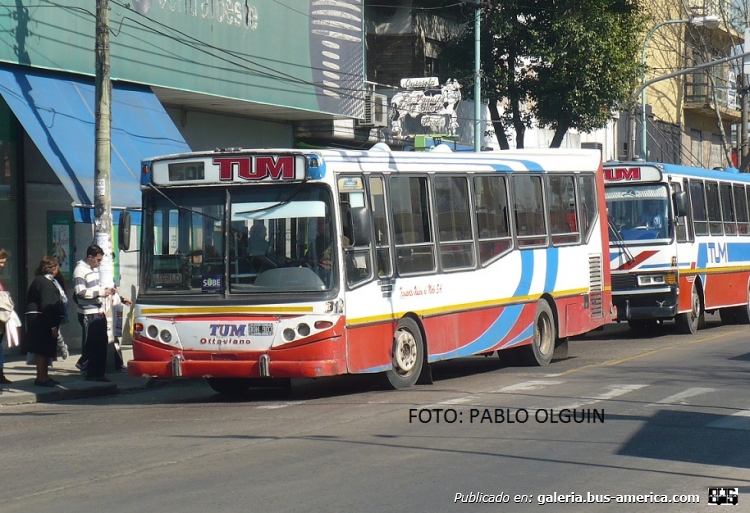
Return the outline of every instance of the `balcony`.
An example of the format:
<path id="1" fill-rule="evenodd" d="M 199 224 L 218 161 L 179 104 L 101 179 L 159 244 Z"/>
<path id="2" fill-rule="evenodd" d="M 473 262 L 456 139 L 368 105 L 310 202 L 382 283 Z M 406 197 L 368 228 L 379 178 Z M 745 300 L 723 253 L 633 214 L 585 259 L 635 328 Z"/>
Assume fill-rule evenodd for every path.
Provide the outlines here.
<path id="1" fill-rule="evenodd" d="M 714 115 L 714 95 L 707 76 L 703 73 L 694 73 L 686 76 L 684 110 L 703 115 Z M 739 107 L 735 80 L 719 77 L 715 77 L 714 81 L 716 89 L 716 98 L 719 105 L 722 118 L 725 122 L 739 122 L 741 113 Z"/>

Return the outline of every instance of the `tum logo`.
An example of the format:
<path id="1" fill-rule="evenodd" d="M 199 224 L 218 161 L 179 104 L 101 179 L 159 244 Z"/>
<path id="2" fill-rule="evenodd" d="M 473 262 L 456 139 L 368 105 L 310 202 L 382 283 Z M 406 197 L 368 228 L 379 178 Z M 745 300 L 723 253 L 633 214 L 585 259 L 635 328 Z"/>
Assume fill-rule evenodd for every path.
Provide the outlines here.
<path id="1" fill-rule="evenodd" d="M 606 168 L 604 171 L 605 175 L 605 179 L 609 181 L 624 181 L 641 180 L 641 172 L 640 168 L 636 167 L 630 168 Z"/>
<path id="2" fill-rule="evenodd" d="M 709 255 L 709 261 L 715 263 L 728 263 L 728 255 L 727 244 L 717 243 L 708 243 L 707 247 Z"/>

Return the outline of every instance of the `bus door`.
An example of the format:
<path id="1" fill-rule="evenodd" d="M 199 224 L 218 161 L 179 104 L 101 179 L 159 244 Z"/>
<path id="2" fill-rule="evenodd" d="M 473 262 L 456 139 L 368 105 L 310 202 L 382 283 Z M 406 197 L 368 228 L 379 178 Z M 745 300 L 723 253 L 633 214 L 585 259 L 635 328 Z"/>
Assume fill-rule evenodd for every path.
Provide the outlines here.
<path id="1" fill-rule="evenodd" d="M 350 372 L 370 372 L 384 369 L 390 363 L 390 348 L 394 334 L 392 297 L 393 285 L 393 275 L 384 182 L 383 175 L 342 175 L 337 180 L 341 223 L 340 233 L 342 249 L 341 254 L 347 334 L 347 362 Z"/>

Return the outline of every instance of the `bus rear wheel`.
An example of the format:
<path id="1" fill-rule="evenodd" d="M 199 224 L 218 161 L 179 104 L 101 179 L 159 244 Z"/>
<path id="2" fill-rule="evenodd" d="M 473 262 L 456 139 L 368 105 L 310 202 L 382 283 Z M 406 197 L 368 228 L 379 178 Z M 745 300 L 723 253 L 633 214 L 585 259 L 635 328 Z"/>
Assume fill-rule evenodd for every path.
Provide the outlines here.
<path id="1" fill-rule="evenodd" d="M 532 365 L 545 366 L 549 364 L 554 353 L 556 337 L 556 328 L 553 313 L 548 303 L 544 300 L 540 300 L 537 304 L 533 330 L 533 339 L 530 345 L 519 347 L 517 356 L 522 364 L 527 365 Z"/>
<path id="2" fill-rule="evenodd" d="M 693 283 L 691 295 L 691 311 L 686 313 L 678 314 L 675 318 L 677 328 L 680 333 L 689 334 L 695 334 L 700 325 L 701 317 L 703 315 L 700 297 L 695 285 Z"/>
<path id="3" fill-rule="evenodd" d="M 252 379 L 248 378 L 206 378 L 208 384 L 214 391 L 223 395 L 234 396 L 238 396 L 244 394 L 250 387 L 252 383 Z"/>
<path id="4" fill-rule="evenodd" d="M 387 379 L 392 387 L 396 389 L 406 389 L 412 387 L 417 381 L 423 368 L 424 358 L 424 343 L 419 326 L 414 320 L 408 317 L 404 317 L 400 321 L 394 334 L 392 352 L 392 369 L 386 372 Z"/>

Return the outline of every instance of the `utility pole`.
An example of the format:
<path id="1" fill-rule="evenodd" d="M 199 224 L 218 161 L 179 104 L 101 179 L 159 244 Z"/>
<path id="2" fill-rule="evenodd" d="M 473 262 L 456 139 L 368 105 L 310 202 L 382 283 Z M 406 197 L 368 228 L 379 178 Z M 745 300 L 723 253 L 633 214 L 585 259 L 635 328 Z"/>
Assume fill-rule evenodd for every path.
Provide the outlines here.
<path id="1" fill-rule="evenodd" d="M 474 104 L 475 108 L 474 113 L 474 152 L 481 152 L 481 142 L 484 131 L 481 125 L 481 69 L 480 46 L 480 0 L 476 0 L 474 32 L 475 38 L 475 49 L 474 92 Z"/>
<path id="2" fill-rule="evenodd" d="M 748 85 L 750 69 L 750 61 L 743 57 L 739 76 L 741 107 L 741 113 L 740 140 L 738 146 L 738 168 L 742 171 L 744 170 L 741 163 L 747 162 L 748 152 Z M 750 49 L 750 29 L 745 28 L 743 52 L 747 53 Z"/>
<path id="3" fill-rule="evenodd" d="M 109 0 L 96 0 L 95 85 L 95 171 L 94 179 L 95 243 L 101 247 L 104 253 L 100 269 L 100 284 L 105 287 L 112 287 L 114 283 L 114 272 L 112 234 L 112 223 L 110 180 L 111 158 L 111 93 L 110 70 L 109 9 Z"/>
<path id="4" fill-rule="evenodd" d="M 740 138 L 738 142 L 738 167 L 741 162 L 745 161 L 748 154 L 748 77 L 742 70 L 739 75 L 740 97 L 741 105 Z"/>

